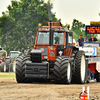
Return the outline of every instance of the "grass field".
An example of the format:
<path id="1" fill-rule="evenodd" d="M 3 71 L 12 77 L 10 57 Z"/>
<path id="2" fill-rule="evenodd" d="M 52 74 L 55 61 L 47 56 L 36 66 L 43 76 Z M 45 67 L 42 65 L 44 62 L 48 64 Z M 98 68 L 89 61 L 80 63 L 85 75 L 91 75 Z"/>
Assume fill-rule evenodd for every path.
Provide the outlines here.
<path id="1" fill-rule="evenodd" d="M 0 78 L 15 78 L 15 73 L 5 73 L 7 72 L 3 73 L 5 72 L 0 72 Z"/>

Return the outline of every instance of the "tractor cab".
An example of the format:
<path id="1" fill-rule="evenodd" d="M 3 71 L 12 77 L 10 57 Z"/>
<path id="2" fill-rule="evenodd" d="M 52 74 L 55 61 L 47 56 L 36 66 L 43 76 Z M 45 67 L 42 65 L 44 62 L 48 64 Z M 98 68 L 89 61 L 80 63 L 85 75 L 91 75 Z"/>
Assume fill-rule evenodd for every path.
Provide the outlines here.
<path id="1" fill-rule="evenodd" d="M 11 57 L 9 58 L 17 59 L 17 57 L 22 53 L 19 51 L 10 51 L 9 56 Z"/>
<path id="2" fill-rule="evenodd" d="M 35 42 L 35 49 L 39 49 L 37 50 L 41 49 L 42 53 L 42 59 L 48 59 L 52 61 L 55 61 L 56 57 L 62 55 L 62 56 L 66 55 L 70 56 L 72 54 L 68 53 L 68 48 L 69 50 L 72 46 L 73 40 L 72 33 L 70 32 L 66 29 L 62 28 L 62 26 L 61 22 L 47 22 L 47 26 L 41 26 L 39 23 L 40 27 L 39 25 L 38 30 Z"/>

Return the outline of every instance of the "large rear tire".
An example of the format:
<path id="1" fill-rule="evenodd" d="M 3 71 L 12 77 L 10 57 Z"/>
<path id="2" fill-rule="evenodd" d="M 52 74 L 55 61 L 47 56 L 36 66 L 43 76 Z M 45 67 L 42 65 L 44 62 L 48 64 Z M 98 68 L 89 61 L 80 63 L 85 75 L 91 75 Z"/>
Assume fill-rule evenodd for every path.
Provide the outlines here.
<path id="1" fill-rule="evenodd" d="M 3 62 L 1 64 L 1 72 L 6 72 L 6 64 L 7 63 Z"/>
<path id="2" fill-rule="evenodd" d="M 65 57 L 59 57 L 55 60 L 54 67 L 54 71 L 53 71 L 55 83 L 61 83 L 66 84 L 67 82 L 67 84 L 71 83 L 72 73 L 71 66 L 71 62 L 69 58 Z"/>
<path id="3" fill-rule="evenodd" d="M 84 51 L 77 51 L 75 58 L 75 69 L 74 78 L 74 82 L 80 84 L 84 84 L 87 76 L 85 75 L 87 75 L 86 73 L 87 67 L 86 69 L 86 64 L 85 60 L 86 62 L 85 55 Z"/>
<path id="4" fill-rule="evenodd" d="M 16 79 L 18 83 L 30 83 L 31 82 L 30 79 L 26 78 L 25 77 L 25 62 L 31 58 L 29 57 L 19 56 L 16 61 Z"/>

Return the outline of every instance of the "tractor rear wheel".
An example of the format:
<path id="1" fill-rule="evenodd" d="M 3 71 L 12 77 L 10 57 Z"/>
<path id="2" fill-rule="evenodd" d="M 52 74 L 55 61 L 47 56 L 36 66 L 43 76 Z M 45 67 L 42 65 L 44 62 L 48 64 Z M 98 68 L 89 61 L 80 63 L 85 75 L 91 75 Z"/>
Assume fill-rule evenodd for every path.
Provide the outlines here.
<path id="1" fill-rule="evenodd" d="M 54 67 L 54 71 L 53 71 L 55 83 L 64 83 L 62 84 L 67 83 L 67 84 L 71 83 L 71 77 L 72 79 L 71 75 L 72 77 L 71 63 L 70 59 L 66 57 L 59 57 L 55 60 Z"/>
<path id="2" fill-rule="evenodd" d="M 18 83 L 30 83 L 31 82 L 30 79 L 26 78 L 25 77 L 25 62 L 30 59 L 30 57 L 20 56 L 19 56 L 16 61 L 16 79 Z"/>
<path id="3" fill-rule="evenodd" d="M 87 76 L 86 75 L 87 70 L 86 72 L 87 68 L 86 67 L 86 62 L 85 55 L 84 51 L 77 51 L 75 58 L 75 67 L 74 78 L 74 82 L 77 83 L 81 84 L 85 83 L 85 80 Z"/>
<path id="4" fill-rule="evenodd" d="M 6 72 L 6 64 L 7 63 L 3 62 L 1 64 L 1 72 Z"/>

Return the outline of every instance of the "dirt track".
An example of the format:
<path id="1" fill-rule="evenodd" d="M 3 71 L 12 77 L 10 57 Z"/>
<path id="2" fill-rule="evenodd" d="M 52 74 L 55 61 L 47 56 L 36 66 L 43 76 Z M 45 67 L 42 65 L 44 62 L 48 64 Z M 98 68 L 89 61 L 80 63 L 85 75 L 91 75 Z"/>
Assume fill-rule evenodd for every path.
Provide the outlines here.
<path id="1" fill-rule="evenodd" d="M 8 78 L 4 79 L 5 78 L 1 79 L 0 80 L 0 100 L 79 100 L 79 93 L 82 92 L 82 86 L 89 86 L 90 88 L 90 100 L 100 100 L 100 83 L 92 83 L 81 85 L 74 84 L 66 85 L 61 85 L 50 83 L 40 83 L 24 84 L 20 84 L 16 83 L 16 82 L 15 78 Z"/>

